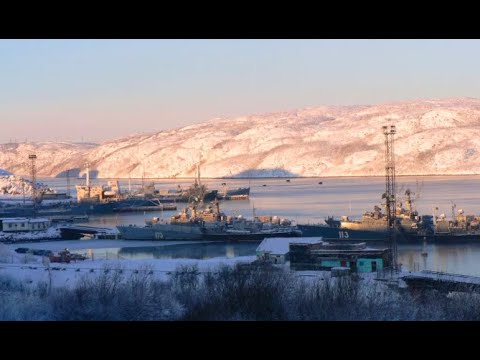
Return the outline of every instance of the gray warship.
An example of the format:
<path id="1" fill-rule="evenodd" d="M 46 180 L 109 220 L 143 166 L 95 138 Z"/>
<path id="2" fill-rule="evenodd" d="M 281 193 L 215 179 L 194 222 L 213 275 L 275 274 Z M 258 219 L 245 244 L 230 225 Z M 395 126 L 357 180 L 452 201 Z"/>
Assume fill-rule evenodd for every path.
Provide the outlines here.
<path id="1" fill-rule="evenodd" d="M 326 225 L 319 224 L 317 225 L 304 224 L 298 226 L 303 233 L 303 236 L 321 236 L 328 240 L 365 241 L 384 241 L 387 237 L 387 217 L 379 206 L 374 206 L 374 212 L 366 211 L 360 220 L 353 220 L 346 216 L 341 216 L 339 220 L 329 216 L 325 221 Z M 408 188 L 405 192 L 405 208 L 401 201 L 396 209 L 396 217 L 395 226 L 396 232 L 400 235 L 402 240 L 411 240 L 416 241 L 419 235 L 423 235 L 428 232 L 429 225 L 423 216 L 419 216 L 417 211 L 413 209 L 413 204 L 412 193 Z"/>
<path id="2" fill-rule="evenodd" d="M 455 215 L 455 204 L 452 205 L 452 220 L 447 219 L 446 215 L 442 213 L 437 217 L 435 213 L 438 208 L 434 208 L 434 213 L 432 225 L 432 232 L 427 238 L 436 242 L 449 242 L 453 243 L 466 242 L 480 242 L 480 216 L 470 215 L 466 215 L 462 209 L 457 210 L 459 211 Z"/>
<path id="3" fill-rule="evenodd" d="M 412 235 L 416 235 L 420 229 L 424 228 L 424 223 L 422 222 L 422 218 L 413 207 L 412 193 L 409 188 L 405 192 L 405 208 L 402 202 L 400 202 L 396 209 L 395 218 L 395 228 L 402 234 L 407 236 Z M 387 217 L 386 215 L 379 206 L 374 206 L 374 212 L 364 212 L 361 220 L 351 220 L 346 216 L 342 216 L 339 227 L 342 229 L 351 230 L 365 230 L 379 232 L 386 232 L 387 226 Z"/>
<path id="4" fill-rule="evenodd" d="M 117 226 L 122 238 L 128 240 L 203 240 L 236 241 L 262 240 L 266 237 L 288 237 L 301 236 L 302 232 L 290 221 L 286 219 L 281 219 L 275 216 L 271 217 L 267 216 L 255 217 L 251 220 L 245 218 L 241 215 L 235 217 L 227 215 L 220 211 L 218 200 L 215 200 L 214 207 L 210 206 L 203 210 L 199 210 L 193 205 L 184 209 L 180 214 L 171 217 L 169 222 L 155 217 L 151 220 L 147 221 L 145 226 L 142 227 L 133 225 L 123 226 Z"/>
<path id="5" fill-rule="evenodd" d="M 170 222 L 166 222 L 156 217 L 154 217 L 151 221 L 147 221 L 145 226 L 128 225 L 122 226 L 117 226 L 122 238 L 129 240 L 201 240 L 203 236 L 203 223 L 190 215 L 186 209 L 184 209 L 181 214 L 172 217 Z"/>

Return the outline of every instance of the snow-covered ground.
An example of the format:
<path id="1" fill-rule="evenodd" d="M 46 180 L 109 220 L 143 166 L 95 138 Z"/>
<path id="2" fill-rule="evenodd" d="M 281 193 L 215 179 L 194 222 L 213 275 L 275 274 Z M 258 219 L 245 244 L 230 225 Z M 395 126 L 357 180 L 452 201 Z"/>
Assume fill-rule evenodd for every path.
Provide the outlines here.
<path id="1" fill-rule="evenodd" d="M 29 175 L 28 154 L 36 152 L 38 176 L 55 176 L 68 169 L 79 169 L 81 175 L 84 171 L 84 163 L 88 161 L 98 177 L 108 178 L 175 177 L 194 177 L 196 164 L 201 157 L 201 173 L 204 177 L 259 176 L 354 176 L 384 175 L 384 136 L 382 132 L 382 125 L 394 124 L 397 130 L 395 150 L 396 154 L 397 173 L 403 175 L 430 174 L 480 174 L 480 140 L 477 135 L 480 118 L 480 99 L 470 98 L 449 98 L 400 102 L 365 106 L 322 106 L 275 113 L 259 114 L 229 118 L 217 118 L 193 125 L 146 135 L 135 135 L 96 145 L 91 144 L 48 143 L 8 144 L 0 145 L 0 167 L 20 175 Z"/>
<path id="2" fill-rule="evenodd" d="M 19 246 L 0 244 L 0 274 L 8 275 L 27 284 L 34 286 L 42 281 L 47 283 L 51 280 L 53 286 L 71 286 L 84 276 L 98 276 L 106 271 L 120 271 L 127 275 L 136 271 L 145 271 L 150 275 L 160 279 L 167 279 L 172 272 L 183 266 L 197 265 L 199 272 L 215 271 L 219 265 L 233 265 L 237 263 L 248 263 L 255 260 L 256 256 L 246 256 L 233 258 L 221 257 L 203 260 L 191 259 L 166 259 L 144 260 L 85 260 L 68 263 L 50 263 L 45 257 L 28 254 L 19 254 L 13 250 Z M 81 243 L 89 242 L 88 247 L 125 246 L 124 242 L 117 240 L 88 240 L 84 241 L 65 241 L 30 244 L 26 247 L 34 249 L 42 249 L 56 251 L 65 249 L 86 248 Z M 150 244 L 150 242 L 139 241 L 137 242 L 127 242 L 132 246 L 159 246 L 158 242 Z M 163 246 L 173 245 L 181 242 L 163 242 Z"/>
<path id="3" fill-rule="evenodd" d="M 38 240 L 47 239 L 60 239 L 61 237 L 59 230 L 55 227 L 52 227 L 44 231 L 24 232 L 6 232 L 0 231 L 0 241 L 12 241 L 17 242 Z"/>
<path id="4" fill-rule="evenodd" d="M 0 274 L 8 275 L 24 283 L 34 286 L 39 282 L 47 282 L 52 281 L 52 286 L 71 286 L 84 276 L 94 277 L 109 271 L 118 271 L 126 275 L 142 271 L 159 279 L 166 280 L 174 272 L 185 266 L 197 266 L 200 273 L 212 272 L 217 271 L 219 266 L 223 265 L 232 266 L 238 263 L 250 263 L 258 258 L 255 256 L 242 256 L 233 258 L 217 257 L 203 260 L 193 259 L 164 259 L 130 260 L 105 259 L 73 261 L 69 263 L 54 263 L 41 256 L 17 253 L 13 250 L 19 247 L 27 247 L 31 249 L 42 249 L 57 252 L 67 248 L 72 251 L 88 248 L 92 249 L 122 247 L 136 247 L 161 246 L 197 244 L 199 242 L 173 241 L 158 242 L 151 241 L 101 240 L 73 240 L 71 241 L 59 241 L 27 244 L 23 246 L 0 244 Z M 330 271 L 295 271 L 294 275 L 307 281 L 315 281 L 330 277 Z M 377 276 L 376 272 L 360 275 L 364 281 L 373 282 Z M 290 265 L 286 264 L 276 266 L 288 270 Z"/>

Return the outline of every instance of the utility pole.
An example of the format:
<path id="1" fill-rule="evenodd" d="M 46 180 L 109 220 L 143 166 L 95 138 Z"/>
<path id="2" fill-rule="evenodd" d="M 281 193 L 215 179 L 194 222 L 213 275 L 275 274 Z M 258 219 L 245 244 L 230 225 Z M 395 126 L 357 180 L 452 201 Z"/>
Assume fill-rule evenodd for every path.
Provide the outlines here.
<path id="1" fill-rule="evenodd" d="M 386 199 L 387 224 L 388 242 L 391 250 L 392 266 L 394 270 L 398 270 L 398 257 L 396 235 L 395 230 L 396 208 L 396 200 L 395 196 L 396 192 L 395 173 L 394 142 L 394 136 L 396 132 L 395 125 L 391 125 L 382 127 L 385 138 L 385 180 L 386 190 L 382 197 Z"/>
<path id="2" fill-rule="evenodd" d="M 32 193 L 33 213 L 33 218 L 37 217 L 36 216 L 37 199 L 36 178 L 36 161 L 37 157 L 35 154 L 31 154 L 30 156 L 29 154 L 29 159 L 31 162 L 31 167 L 32 189 Z"/>

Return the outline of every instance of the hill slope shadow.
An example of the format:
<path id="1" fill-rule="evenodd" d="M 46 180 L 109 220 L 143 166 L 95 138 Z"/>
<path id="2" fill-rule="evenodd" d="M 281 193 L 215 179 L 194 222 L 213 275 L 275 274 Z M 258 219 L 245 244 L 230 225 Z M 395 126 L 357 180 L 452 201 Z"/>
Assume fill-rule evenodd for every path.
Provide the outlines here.
<path id="1" fill-rule="evenodd" d="M 262 169 L 249 169 L 230 176 L 236 178 L 267 177 L 299 177 L 300 175 L 289 171 L 285 169 L 281 168 L 264 168 Z"/>

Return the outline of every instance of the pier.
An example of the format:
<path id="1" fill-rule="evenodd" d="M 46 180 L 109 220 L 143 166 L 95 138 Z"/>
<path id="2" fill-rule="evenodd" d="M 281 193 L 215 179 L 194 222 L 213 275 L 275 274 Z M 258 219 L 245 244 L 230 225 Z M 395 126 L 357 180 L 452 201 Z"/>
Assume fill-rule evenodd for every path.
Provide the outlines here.
<path id="1" fill-rule="evenodd" d="M 117 207 L 112 210 L 115 212 L 131 212 L 152 211 L 170 211 L 177 210 L 177 206 L 174 204 L 159 204 L 161 205 L 147 206 L 127 206 Z"/>
<path id="2" fill-rule="evenodd" d="M 120 234 L 116 232 L 111 228 L 105 228 L 85 226 L 79 226 L 68 226 L 59 228 L 61 235 L 61 239 L 79 239 L 85 236 L 93 235 L 96 239 L 120 239 Z"/>
<path id="3" fill-rule="evenodd" d="M 419 272 L 413 272 L 405 275 L 401 275 L 399 278 L 405 281 L 410 289 L 415 290 L 435 289 L 436 290 L 448 292 L 452 291 L 463 292 L 480 292 L 480 277 L 466 275 L 454 274 L 424 270 Z"/>

